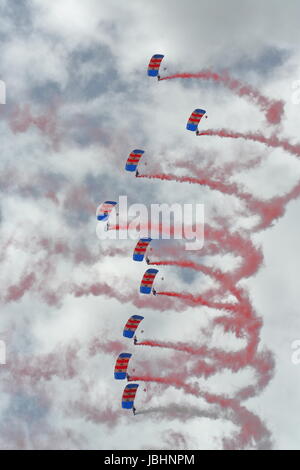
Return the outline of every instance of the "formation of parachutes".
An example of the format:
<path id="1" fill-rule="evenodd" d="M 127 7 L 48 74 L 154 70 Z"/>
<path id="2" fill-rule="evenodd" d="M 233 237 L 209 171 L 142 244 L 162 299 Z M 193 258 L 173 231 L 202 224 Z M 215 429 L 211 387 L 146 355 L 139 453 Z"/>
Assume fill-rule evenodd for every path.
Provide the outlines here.
<path id="1" fill-rule="evenodd" d="M 114 372 L 114 378 L 117 380 L 131 380 L 128 371 L 128 365 L 132 354 L 128 353 L 120 353 L 116 360 Z M 150 268 L 145 271 L 141 281 L 139 290 L 140 294 L 152 294 L 156 295 L 156 291 L 153 285 L 156 277 L 159 271 L 156 269 Z M 127 409 L 132 409 L 135 415 L 134 401 L 139 384 L 128 383 L 125 387 L 123 393 L 121 403 L 122 408 Z M 146 261 L 148 265 L 150 261 L 146 254 L 148 247 L 152 240 L 151 238 L 141 238 L 137 243 L 133 252 L 133 260 L 139 262 Z M 123 330 L 123 337 L 133 339 L 136 345 L 136 331 L 144 317 L 140 315 L 132 315 L 127 321 Z M 145 152 L 140 149 L 135 149 L 130 152 L 125 165 L 125 170 L 129 172 L 136 172 L 136 176 L 139 176 L 138 167 L 141 158 Z M 187 122 L 186 129 L 199 135 L 198 126 L 203 116 L 207 117 L 205 109 L 196 108 L 191 114 Z M 117 202 L 113 201 L 106 201 L 98 207 L 96 216 L 98 221 L 103 222 L 107 222 L 107 227 L 110 214 L 117 207 Z M 153 77 L 157 77 L 160 81 L 159 69 L 164 56 L 160 54 L 154 54 L 150 60 L 147 71 L 148 76 Z"/>

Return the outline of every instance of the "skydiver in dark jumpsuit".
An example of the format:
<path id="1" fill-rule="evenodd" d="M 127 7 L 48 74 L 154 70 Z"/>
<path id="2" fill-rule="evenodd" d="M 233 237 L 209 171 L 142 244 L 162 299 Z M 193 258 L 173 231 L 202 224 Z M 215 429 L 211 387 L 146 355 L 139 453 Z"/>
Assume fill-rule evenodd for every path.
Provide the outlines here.
<path id="1" fill-rule="evenodd" d="M 157 296 L 155 295 L 157 295 L 157 291 L 153 288 L 152 291 L 153 295 Z"/>
<path id="2" fill-rule="evenodd" d="M 137 178 L 139 175 L 139 173 L 137 169 L 135 175 Z"/>
<path id="3" fill-rule="evenodd" d="M 133 415 L 137 414 L 136 413 L 136 409 L 133 405 L 132 411 L 133 409 Z"/>
<path id="4" fill-rule="evenodd" d="M 149 257 L 147 255 L 145 259 L 147 264 L 149 265 L 150 261 Z"/>
<path id="5" fill-rule="evenodd" d="M 138 344 L 137 343 L 137 338 L 138 337 L 134 336 L 134 345 Z"/>

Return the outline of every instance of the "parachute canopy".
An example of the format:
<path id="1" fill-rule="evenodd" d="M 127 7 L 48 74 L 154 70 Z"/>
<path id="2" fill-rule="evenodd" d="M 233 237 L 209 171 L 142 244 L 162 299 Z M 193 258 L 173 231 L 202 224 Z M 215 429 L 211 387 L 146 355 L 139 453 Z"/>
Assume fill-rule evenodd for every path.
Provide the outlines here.
<path id="1" fill-rule="evenodd" d="M 139 384 L 127 384 L 125 388 L 124 389 L 122 399 L 122 408 L 128 409 L 132 409 L 133 407 L 134 401 Z"/>
<path id="2" fill-rule="evenodd" d="M 131 358 L 132 354 L 128 353 L 121 353 L 118 357 L 116 361 L 114 372 L 114 378 L 118 380 L 121 380 L 126 378 L 127 369 L 129 360 Z"/>
<path id="3" fill-rule="evenodd" d="M 97 209 L 97 220 L 102 221 L 107 221 L 110 214 L 113 209 L 117 204 L 117 202 L 113 201 L 105 201 L 104 203 L 100 205 Z"/>
<path id="4" fill-rule="evenodd" d="M 133 260 L 136 261 L 143 261 L 145 253 L 149 244 L 152 240 L 151 238 L 141 238 L 138 242 L 134 250 L 133 256 Z"/>
<path id="5" fill-rule="evenodd" d="M 156 275 L 158 273 L 158 269 L 154 269 L 150 268 L 152 269 L 147 269 L 142 279 L 140 287 L 140 293 L 149 294 L 151 293 L 152 286 Z"/>
<path id="6" fill-rule="evenodd" d="M 160 54 L 157 54 L 153 55 L 149 63 L 148 68 L 148 76 L 157 76 L 159 71 L 159 69 L 161 62 L 164 57 L 165 56 Z"/>
<path id="7" fill-rule="evenodd" d="M 192 131 L 196 131 L 198 127 L 198 125 L 201 119 L 206 113 L 206 111 L 202 109 L 195 109 L 191 115 L 187 123 L 186 128 L 188 130 Z"/>
<path id="8" fill-rule="evenodd" d="M 124 328 L 123 332 L 123 336 L 126 337 L 131 338 L 134 336 L 135 332 L 139 325 L 139 323 L 145 318 L 142 316 L 136 315 L 132 315 L 128 320 Z"/>
<path id="9" fill-rule="evenodd" d="M 144 151 L 139 149 L 136 149 L 132 151 L 129 156 L 126 163 L 125 170 L 133 172 L 134 171 L 136 171 L 138 164 L 142 155 L 143 155 Z"/>

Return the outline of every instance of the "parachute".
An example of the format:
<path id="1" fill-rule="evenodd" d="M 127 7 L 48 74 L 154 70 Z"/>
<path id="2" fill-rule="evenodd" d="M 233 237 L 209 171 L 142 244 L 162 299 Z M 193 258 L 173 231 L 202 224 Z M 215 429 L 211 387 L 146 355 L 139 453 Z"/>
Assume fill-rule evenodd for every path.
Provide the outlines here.
<path id="1" fill-rule="evenodd" d="M 117 204 L 117 202 L 113 201 L 106 201 L 98 207 L 96 215 L 97 215 L 97 220 L 101 221 L 105 221 L 108 220 L 110 214 L 113 209 Z"/>
<path id="2" fill-rule="evenodd" d="M 140 287 L 140 293 L 149 294 L 151 293 L 152 286 L 156 275 L 158 272 L 158 270 L 156 269 L 150 268 L 152 269 L 147 269 L 142 279 Z"/>
<path id="3" fill-rule="evenodd" d="M 158 76 L 159 70 L 160 65 L 162 60 L 164 57 L 165 56 L 160 54 L 157 54 L 153 55 L 149 63 L 148 68 L 148 76 Z"/>
<path id="4" fill-rule="evenodd" d="M 128 353 L 121 353 L 118 357 L 116 361 L 114 372 L 114 378 L 118 380 L 121 380 L 126 378 L 127 369 L 129 360 L 131 358 L 132 354 Z"/>
<path id="5" fill-rule="evenodd" d="M 124 328 L 123 332 L 123 336 L 128 338 L 132 338 L 134 336 L 135 332 L 139 325 L 139 323 L 145 318 L 142 316 L 136 315 L 132 315 L 128 320 Z"/>
<path id="6" fill-rule="evenodd" d="M 138 242 L 134 250 L 133 256 L 133 260 L 136 261 L 143 261 L 145 253 L 149 244 L 152 240 L 151 238 L 141 238 Z"/>
<path id="7" fill-rule="evenodd" d="M 144 152 L 145 151 L 138 149 L 136 149 L 132 151 L 129 156 L 126 163 L 125 170 L 129 171 L 131 172 L 136 171 L 139 161 Z"/>
<path id="8" fill-rule="evenodd" d="M 133 407 L 134 401 L 139 384 L 127 384 L 125 388 L 124 389 L 122 399 L 122 408 L 127 409 L 132 409 Z"/>
<path id="9" fill-rule="evenodd" d="M 202 109 L 195 109 L 191 115 L 187 123 L 186 128 L 186 129 L 191 131 L 195 131 L 198 129 L 198 125 L 201 119 L 206 113 L 206 111 Z"/>

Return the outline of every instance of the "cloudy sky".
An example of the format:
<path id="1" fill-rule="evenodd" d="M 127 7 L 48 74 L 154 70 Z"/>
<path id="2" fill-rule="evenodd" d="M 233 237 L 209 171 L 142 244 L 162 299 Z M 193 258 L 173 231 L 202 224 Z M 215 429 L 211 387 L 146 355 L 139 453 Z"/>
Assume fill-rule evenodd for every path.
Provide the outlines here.
<path id="1" fill-rule="evenodd" d="M 0 78 L 6 85 L 6 104 L 0 104 L 1 160 L 0 185 L 0 253 L 1 305 L 0 340 L 6 344 L 6 364 L 0 364 L 0 449 L 300 449 L 299 390 L 300 365 L 293 359 L 292 343 L 300 339 L 299 300 L 299 268 L 300 152 L 299 143 L 300 102 L 296 87 L 300 84 L 299 2 L 272 0 L 185 1 L 105 0 L 0 0 Z M 151 262 L 162 262 L 156 284 L 157 291 L 178 295 L 140 296 L 137 288 L 147 265 L 131 261 L 135 240 L 98 240 L 96 233 L 96 206 L 106 200 L 116 200 L 126 194 L 129 204 L 178 203 L 202 203 L 205 209 L 205 244 L 200 252 L 186 252 L 183 242 L 153 241 Z M 137 416 L 121 408 L 121 395 L 126 382 L 113 380 L 113 365 L 119 352 L 132 352 L 129 371 L 140 385 L 136 398 Z M 212 135 L 198 137 L 184 129 L 188 116 L 197 107 L 207 110 L 208 120 L 201 120 L 200 128 L 213 130 Z M 137 338 L 149 344 L 137 346 L 122 336 L 123 325 L 133 313 L 145 316 Z M 157 52 L 165 55 L 160 76 L 193 74 L 162 81 L 147 77 L 146 70 L 150 57 Z M 123 170 L 128 155 L 135 148 L 145 149 L 139 172 L 155 178 L 137 178 Z"/>

